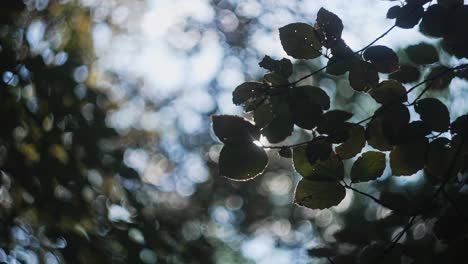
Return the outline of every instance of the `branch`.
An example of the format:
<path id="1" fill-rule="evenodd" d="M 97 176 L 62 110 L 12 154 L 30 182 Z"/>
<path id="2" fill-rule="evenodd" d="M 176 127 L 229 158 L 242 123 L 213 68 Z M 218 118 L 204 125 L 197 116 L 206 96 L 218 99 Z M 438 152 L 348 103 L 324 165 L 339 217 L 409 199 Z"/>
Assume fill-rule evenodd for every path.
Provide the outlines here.
<path id="1" fill-rule="evenodd" d="M 403 213 L 403 211 L 399 209 L 393 207 L 389 205 L 377 198 L 369 194 L 359 190 L 355 188 L 343 181 L 343 182 L 342 186 L 353 191 L 362 195 L 369 198 L 378 204 L 386 208 L 396 212 L 402 215 L 408 215 L 405 213 Z"/>

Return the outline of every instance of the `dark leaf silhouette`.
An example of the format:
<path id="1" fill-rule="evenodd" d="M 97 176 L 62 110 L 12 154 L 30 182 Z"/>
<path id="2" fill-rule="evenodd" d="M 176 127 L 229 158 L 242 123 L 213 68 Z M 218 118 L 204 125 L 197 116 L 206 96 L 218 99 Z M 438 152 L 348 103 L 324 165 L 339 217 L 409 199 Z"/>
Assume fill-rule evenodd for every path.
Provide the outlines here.
<path id="1" fill-rule="evenodd" d="M 409 2 L 401 8 L 398 13 L 398 16 L 396 17 L 396 21 L 395 23 L 398 27 L 406 29 L 412 28 L 418 24 L 424 13 L 424 9 L 422 5 L 422 1 L 417 1 L 411 2 L 407 1 Z"/>
<path id="2" fill-rule="evenodd" d="M 401 143 L 401 139 L 400 134 L 403 129 L 408 125 L 410 118 L 410 114 L 408 109 L 405 105 L 401 104 L 390 104 L 388 105 L 384 105 L 376 111 L 377 117 L 382 118 L 382 128 L 383 134 L 388 142 L 393 145 Z"/>
<path id="3" fill-rule="evenodd" d="M 398 6 L 394 6 L 388 9 L 386 16 L 386 17 L 390 19 L 394 19 L 398 17 L 401 11 L 401 6 L 397 5 Z"/>
<path id="4" fill-rule="evenodd" d="M 447 25 L 447 21 L 449 14 L 449 10 L 441 5 L 437 4 L 428 7 L 428 8 L 424 14 L 422 20 L 420 24 L 420 31 L 424 34 L 431 37 L 443 37 L 446 31 L 448 30 Z"/>
<path id="5" fill-rule="evenodd" d="M 335 14 L 321 7 L 317 14 L 316 25 L 315 25 L 321 37 L 323 45 L 326 47 L 332 47 L 338 39 L 341 39 L 341 35 L 344 27 L 342 22 L 340 18 Z"/>
<path id="6" fill-rule="evenodd" d="M 254 125 L 245 119 L 241 117 L 237 116 L 223 115 L 218 115 L 216 116 L 212 116 L 213 130 L 216 135 L 223 143 L 236 142 L 252 142 L 260 139 L 260 133 L 258 128 Z"/>
<path id="7" fill-rule="evenodd" d="M 392 174 L 396 176 L 411 175 L 421 170 L 424 166 L 426 154 L 428 148 L 428 144 L 427 139 L 423 138 L 406 144 L 402 144 L 397 146 L 391 151 L 390 156 L 390 165 L 392 172 Z"/>
<path id="8" fill-rule="evenodd" d="M 318 159 L 322 161 L 327 160 L 330 156 L 332 152 L 332 144 L 328 142 L 327 141 L 325 137 L 317 137 L 307 144 L 306 149 L 306 155 L 308 160 L 310 164 L 314 165 Z"/>
<path id="9" fill-rule="evenodd" d="M 327 64 L 327 68 L 326 71 L 328 74 L 337 76 L 345 74 L 348 70 L 349 72 L 350 65 L 348 64 L 350 64 L 349 60 L 333 56 L 334 57 L 331 57 Z"/>
<path id="10" fill-rule="evenodd" d="M 439 56 L 437 51 L 435 47 L 429 44 L 425 43 L 421 43 L 414 45 L 408 46 L 405 50 L 406 53 L 410 59 L 412 61 L 417 64 L 431 64 L 436 62 L 439 60 Z"/>
<path id="11" fill-rule="evenodd" d="M 467 135 L 468 133 L 468 114 L 466 114 L 459 117 L 451 124 L 450 131 L 452 135 L 458 134 L 461 135 Z"/>
<path id="12" fill-rule="evenodd" d="M 395 103 L 399 103 L 407 101 L 407 96 L 405 87 L 402 84 L 395 80 L 386 80 L 381 82 L 378 86 L 372 89 L 369 93 L 378 103 L 382 104 Z"/>
<path id="13" fill-rule="evenodd" d="M 378 46 L 372 46 L 366 49 L 363 54 L 364 58 L 369 61 L 374 65 L 378 72 L 386 73 L 390 73 L 395 71 L 398 69 L 399 61 L 397 54 L 391 49 L 385 46 L 381 46 L 377 45 Z"/>
<path id="14" fill-rule="evenodd" d="M 455 75 L 449 68 L 445 66 L 440 65 L 431 69 L 430 73 L 427 75 L 426 79 L 432 80 L 427 83 L 427 84 L 431 90 L 442 90 L 447 89 L 450 83 L 455 76 Z"/>
<path id="15" fill-rule="evenodd" d="M 417 102 L 415 106 L 415 110 L 420 116 L 421 120 L 425 122 L 432 131 L 440 132 L 444 132 L 449 129 L 450 121 L 449 111 L 445 105 L 437 99 L 433 98 L 425 98 L 427 99 L 422 99 Z"/>
<path id="16" fill-rule="evenodd" d="M 262 173 L 268 164 L 268 158 L 266 153 L 263 149 L 258 147 L 251 143 L 238 144 L 234 143 L 227 143 L 221 151 L 219 159 L 219 166 L 220 174 L 232 180 L 244 181 L 252 179 Z"/>
<path id="17" fill-rule="evenodd" d="M 233 94 L 233 103 L 237 105 L 242 105 L 247 112 L 255 109 L 264 98 L 266 90 L 262 83 L 256 82 L 245 82 L 234 89 Z"/>
<path id="18" fill-rule="evenodd" d="M 295 58 L 300 59 L 312 59 L 317 57 L 321 55 L 321 45 L 320 40 L 318 34 L 315 29 L 311 26 L 307 24 L 303 23 L 294 23 L 285 26 L 279 29 L 280 34 L 280 38 L 283 48 L 287 54 Z"/>
<path id="19" fill-rule="evenodd" d="M 383 118 L 373 118 L 367 127 L 366 132 L 366 136 L 368 144 L 374 148 L 375 148 L 382 151 L 387 151 L 392 149 L 392 146 L 385 136 L 384 132 L 383 123 Z"/>
<path id="20" fill-rule="evenodd" d="M 357 91 L 367 91 L 371 89 L 377 85 L 379 81 L 378 71 L 375 66 L 370 63 L 363 61 L 355 61 L 350 65 L 349 80 L 350 84 L 353 89 Z"/>
<path id="21" fill-rule="evenodd" d="M 401 64 L 399 70 L 394 72 L 389 75 L 389 79 L 393 79 L 401 82 L 402 83 L 408 83 L 415 82 L 419 80 L 421 74 L 418 68 L 408 64 Z"/>
<path id="22" fill-rule="evenodd" d="M 274 72 L 286 78 L 287 78 L 291 75 L 293 71 L 293 67 L 291 61 L 288 59 L 284 58 L 280 60 L 275 60 L 268 56 L 265 56 L 259 64 L 259 66 L 272 72 Z"/>

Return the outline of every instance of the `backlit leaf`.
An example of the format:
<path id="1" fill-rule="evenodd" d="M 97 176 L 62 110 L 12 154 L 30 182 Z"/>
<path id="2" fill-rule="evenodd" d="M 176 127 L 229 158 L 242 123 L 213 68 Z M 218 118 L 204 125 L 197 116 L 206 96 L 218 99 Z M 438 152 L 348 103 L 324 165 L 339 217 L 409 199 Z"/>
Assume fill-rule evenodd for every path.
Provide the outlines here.
<path id="1" fill-rule="evenodd" d="M 327 160 L 330 156 L 332 152 L 332 144 L 326 141 L 326 138 L 322 137 L 319 137 L 315 138 L 310 142 L 306 145 L 306 155 L 308 160 L 310 164 L 315 164 L 317 160 L 321 160 L 322 161 Z"/>
<path id="2" fill-rule="evenodd" d="M 430 91 L 431 90 L 442 90 L 447 89 L 450 83 L 455 76 L 454 72 L 450 70 L 451 69 L 445 66 L 440 65 L 431 69 L 430 73 L 427 75 L 426 79 L 431 79 L 431 81 L 428 81 L 426 85 L 429 86 Z"/>
<path id="3" fill-rule="evenodd" d="M 305 23 L 292 23 L 280 28 L 279 30 L 281 43 L 286 53 L 291 56 L 298 59 L 312 59 L 317 57 L 321 55 L 321 44 L 318 35 L 316 31 L 312 26 Z"/>
<path id="4" fill-rule="evenodd" d="M 336 148 L 336 152 L 338 156 L 342 159 L 349 159 L 359 154 L 365 145 L 366 142 L 365 131 L 363 127 L 359 125 L 353 125 L 350 129 L 349 134 L 349 138 L 343 143 L 337 147 Z"/>
<path id="5" fill-rule="evenodd" d="M 336 155 L 332 153 L 328 159 L 323 161 L 319 160 L 312 165 L 309 161 L 307 157 L 306 150 L 307 146 L 301 146 L 293 149 L 293 162 L 294 168 L 302 177 L 310 180 L 319 181 L 335 181 L 343 179 L 344 175 L 344 167 L 343 163 Z"/>
<path id="6" fill-rule="evenodd" d="M 409 2 L 399 10 L 398 15 L 396 18 L 396 22 L 395 23 L 398 27 L 406 29 L 412 28 L 418 24 L 424 13 L 424 9 L 422 5 L 423 4 L 416 1 L 414 2 Z"/>
<path id="7" fill-rule="evenodd" d="M 424 34 L 431 37 L 443 37 L 447 29 L 447 19 L 449 15 L 449 10 L 441 5 L 436 4 L 428 7 L 422 18 L 420 25 L 420 31 Z"/>
<path id="8" fill-rule="evenodd" d="M 367 127 L 366 132 L 366 136 L 368 144 L 374 148 L 375 148 L 382 151 L 387 151 L 392 149 L 392 146 L 388 141 L 384 134 L 383 129 L 383 118 L 374 118 L 369 124 Z"/>
<path id="9" fill-rule="evenodd" d="M 268 158 L 265 150 L 251 143 L 240 144 L 232 143 L 226 143 L 221 151 L 219 159 L 219 168 L 221 176 L 223 176 L 233 180 L 243 181 L 253 179 L 264 171 L 268 163 Z"/>
<path id="10" fill-rule="evenodd" d="M 265 95 L 266 90 L 263 84 L 258 82 L 246 82 L 238 86 L 237 86 L 233 92 L 233 103 L 237 105 L 242 105 L 247 112 L 253 110 L 263 99 Z"/>
<path id="11" fill-rule="evenodd" d="M 247 120 L 243 118 L 238 116 L 226 115 L 214 115 L 212 117 L 213 129 L 216 136 L 224 143 L 233 142 L 252 142 L 260 139 L 260 133 L 258 128 Z"/>
<path id="12" fill-rule="evenodd" d="M 357 159 L 354 163 L 351 170 L 351 179 L 354 183 L 367 181 L 374 180 L 381 176 L 383 173 L 386 165 L 385 156 L 383 153 L 374 151 L 369 151 L 362 154 L 362 156 Z"/>
<path id="13" fill-rule="evenodd" d="M 302 206 L 313 209 L 323 209 L 331 207 L 339 204 L 344 198 L 346 194 L 345 188 L 335 181 L 331 182 L 321 182 L 302 179 L 298 184 L 295 193 L 294 202 Z"/>

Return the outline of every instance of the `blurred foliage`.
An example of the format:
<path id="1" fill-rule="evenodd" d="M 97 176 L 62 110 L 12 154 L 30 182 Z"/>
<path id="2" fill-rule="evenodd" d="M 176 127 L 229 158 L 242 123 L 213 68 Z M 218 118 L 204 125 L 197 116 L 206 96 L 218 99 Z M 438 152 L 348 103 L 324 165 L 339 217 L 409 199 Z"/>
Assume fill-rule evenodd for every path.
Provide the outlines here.
<path id="1" fill-rule="evenodd" d="M 385 213 L 374 219 L 359 219 L 363 205 L 356 204 L 341 216 L 342 224 L 326 244 L 309 250 L 310 257 L 325 258 L 331 263 L 468 263 L 468 256 L 462 245 L 466 246 L 467 232 L 466 187 L 468 156 L 468 113 L 454 118 L 440 98 L 426 97 L 431 90 L 446 90 L 454 77 L 467 78 L 464 74 L 468 66 L 463 60 L 456 60 L 458 65 L 451 67 L 443 64 L 438 47 L 425 42 L 407 46 L 399 55 L 390 48 L 373 44 L 397 27 L 407 29 L 420 25 L 421 32 L 429 37 L 442 38 L 440 45 L 443 51 L 460 59 L 468 58 L 467 26 L 468 22 L 468 6 L 461 1 L 442 1 L 408 0 L 404 4 L 390 8 L 386 18 L 395 19 L 395 24 L 374 41 L 358 51 L 353 51 L 341 37 L 344 26 L 338 15 L 322 8 L 318 11 L 315 24 L 293 23 L 279 28 L 279 37 L 285 53 L 296 59 L 312 59 L 322 56 L 329 60 L 327 65 L 306 75 L 295 74 L 297 68 L 286 57 L 278 61 L 266 55 L 258 65 L 268 71 L 260 82 L 247 82 L 240 85 L 233 91 L 233 103 L 244 107 L 245 112 L 252 113 L 254 123 L 236 116 L 213 116 L 214 133 L 224 144 L 219 160 L 220 174 L 233 180 L 248 180 L 272 169 L 268 164 L 267 154 L 272 158 L 277 149 L 280 156 L 291 160 L 295 171 L 302 176 L 296 188 L 293 202 L 311 209 L 324 209 L 339 205 L 352 193 L 375 202 Z M 312 77 L 320 79 L 325 70 L 328 75 L 348 77 L 348 85 L 357 92 L 366 93 L 375 100 L 378 106 L 369 117 L 359 121 L 354 119 L 352 111 L 329 109 L 332 100 L 322 87 L 301 86 L 301 82 Z M 422 172 L 425 178 L 417 182 L 411 192 L 407 186 L 396 186 L 393 178 L 410 176 Z M 377 196 L 360 190 L 361 183 L 375 184 Z M 391 177 L 377 181 L 384 176 L 388 160 Z M 302 136 L 291 141 L 293 133 L 300 132 Z M 374 150 L 361 152 L 366 148 L 366 142 Z M 413 84 L 409 89 L 403 83 Z"/>

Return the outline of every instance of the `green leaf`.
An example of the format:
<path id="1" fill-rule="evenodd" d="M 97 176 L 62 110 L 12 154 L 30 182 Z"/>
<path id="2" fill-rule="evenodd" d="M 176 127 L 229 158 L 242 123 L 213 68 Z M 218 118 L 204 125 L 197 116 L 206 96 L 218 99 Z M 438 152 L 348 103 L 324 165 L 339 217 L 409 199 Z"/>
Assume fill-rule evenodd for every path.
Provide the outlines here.
<path id="1" fill-rule="evenodd" d="M 214 115 L 212 117 L 213 129 L 215 134 L 223 143 L 236 142 L 252 142 L 260 139 L 260 132 L 258 128 L 247 120 L 243 118 L 238 116 L 226 115 Z"/>
<path id="2" fill-rule="evenodd" d="M 377 46 L 372 46 L 366 49 L 363 54 L 364 58 L 369 61 L 374 65 L 378 72 L 386 73 L 390 73 L 398 70 L 399 64 L 399 59 L 396 53 L 391 49 L 385 46 L 375 45 Z"/>
<path id="3" fill-rule="evenodd" d="M 446 23 L 449 15 L 449 10 L 442 6 L 437 4 L 428 7 L 426 11 L 423 16 L 422 20 L 419 26 L 422 33 L 428 36 L 433 37 L 443 37 L 448 28 Z"/>
<path id="4" fill-rule="evenodd" d="M 371 89 L 377 85 L 379 81 L 379 77 L 378 72 L 374 65 L 370 63 L 363 61 L 355 61 L 350 65 L 349 80 L 350 84 L 353 89 L 357 91 L 367 91 Z"/>
<path id="5" fill-rule="evenodd" d="M 310 142 L 306 145 L 306 155 L 308 160 L 311 165 L 315 164 L 317 160 L 321 160 L 322 161 L 327 160 L 330 156 L 332 152 L 332 144 L 326 141 L 326 138 L 322 137 L 319 137 L 315 138 Z"/>
<path id="6" fill-rule="evenodd" d="M 294 100 L 292 104 L 294 119 L 294 123 L 298 126 L 305 129 L 313 129 L 321 121 L 322 117 L 322 109 L 328 109 L 330 106 L 330 98 L 321 88 L 312 86 L 301 86 L 291 89 L 290 92 L 291 96 Z"/>
<path id="7" fill-rule="evenodd" d="M 283 76 L 279 74 L 274 72 L 270 72 L 270 73 L 265 74 L 263 78 L 264 82 L 265 82 L 272 86 L 276 86 L 287 85 L 289 84 L 288 79 Z"/>
<path id="8" fill-rule="evenodd" d="M 386 166 L 385 158 L 385 154 L 379 152 L 373 151 L 369 151 L 362 154 L 362 156 L 357 159 L 354 163 L 351 170 L 351 179 L 353 183 L 370 181 L 376 179 L 382 175 Z"/>
<path id="9" fill-rule="evenodd" d="M 410 83 L 418 81 L 421 75 L 419 69 L 411 65 L 407 64 L 401 64 L 399 70 L 390 74 L 388 79 L 393 79 L 401 82 L 402 83 Z"/>
<path id="10" fill-rule="evenodd" d="M 343 143 L 337 147 L 336 148 L 336 152 L 338 156 L 342 159 L 349 159 L 359 154 L 365 145 L 366 142 L 365 131 L 363 127 L 359 125 L 353 125 L 350 129 L 349 134 L 349 138 Z"/>
<path id="11" fill-rule="evenodd" d="M 247 112 L 252 110 L 260 104 L 264 98 L 266 94 L 266 90 L 263 84 L 258 82 L 245 82 L 234 89 L 233 94 L 233 103 L 237 105 L 242 105 Z"/>
<path id="12" fill-rule="evenodd" d="M 341 143 L 347 140 L 349 136 L 349 129 L 353 125 L 345 121 L 352 117 L 352 113 L 340 110 L 332 110 L 325 113 L 321 121 L 318 125 L 317 130 L 319 133 L 329 135 L 328 140 L 334 143 Z"/>
<path id="13" fill-rule="evenodd" d="M 405 50 L 405 51 L 408 56 L 410 60 L 417 64 L 425 65 L 426 64 L 431 64 L 436 62 L 439 61 L 439 56 L 436 48 L 433 46 L 427 43 L 419 43 L 421 44 L 412 45 L 408 46 Z"/>
<path id="14" fill-rule="evenodd" d="M 321 7 L 318 12 L 315 26 L 318 30 L 319 33 L 322 38 L 322 42 L 325 47 L 330 47 L 335 44 L 336 40 L 341 39 L 341 35 L 344 27 L 342 22 L 340 18 L 335 14 Z"/>
<path id="15" fill-rule="evenodd" d="M 343 163 L 335 154 L 331 154 L 329 158 L 326 160 L 321 161 L 321 160 L 316 161 L 314 165 L 311 164 L 308 159 L 306 153 L 306 146 L 301 146 L 293 149 L 293 161 L 294 169 L 303 177 L 310 180 L 319 181 L 333 181 L 342 180 L 344 176 L 344 167 Z"/>
<path id="16" fill-rule="evenodd" d="M 397 103 L 401 103 L 407 101 L 407 92 L 405 88 L 402 84 L 395 80 L 386 80 L 381 82 L 378 86 L 372 89 L 369 93 L 378 103 L 382 104 Z"/>
<path id="17" fill-rule="evenodd" d="M 294 202 L 302 206 L 313 209 L 323 209 L 338 205 L 345 197 L 346 193 L 345 188 L 335 181 L 333 182 L 320 182 L 303 179 L 298 183 L 297 189 L 296 187 Z"/>
<path id="18" fill-rule="evenodd" d="M 409 143 L 396 146 L 390 154 L 390 165 L 393 175 L 397 176 L 408 175 L 412 175 L 422 169 L 424 166 L 426 154 L 428 148 L 428 144 L 427 139 L 423 138 Z"/>
<path id="19" fill-rule="evenodd" d="M 293 67 L 291 61 L 288 59 L 284 58 L 280 60 L 275 60 L 268 56 L 265 56 L 259 64 L 259 66 L 272 72 L 274 72 L 284 77 L 284 78 L 288 78 L 291 75 L 293 71 Z"/>
<path id="20" fill-rule="evenodd" d="M 415 111 L 419 114 L 422 121 L 425 122 L 432 131 L 440 132 L 444 132 L 449 129 L 450 121 L 449 111 L 445 105 L 437 99 L 433 98 L 426 98 L 417 101 L 415 107 Z"/>
<path id="21" fill-rule="evenodd" d="M 292 23 L 280 28 L 279 30 L 281 43 L 286 53 L 291 56 L 298 59 L 312 59 L 317 57 L 321 55 L 321 44 L 317 33 L 315 29 L 311 26 L 305 23 Z"/>
<path id="22" fill-rule="evenodd" d="M 251 143 L 238 144 L 234 143 L 227 143 L 221 151 L 219 159 L 219 169 L 221 175 L 232 180 L 243 181 L 253 179 L 264 171 L 268 163 L 268 158 L 264 149 L 258 147 Z"/>
<path id="23" fill-rule="evenodd" d="M 383 129 L 383 118 L 374 118 L 369 124 L 367 127 L 366 132 L 367 141 L 369 145 L 376 149 L 383 151 L 388 151 L 392 149 L 393 148 L 392 146 L 388 141 L 384 134 Z"/>

